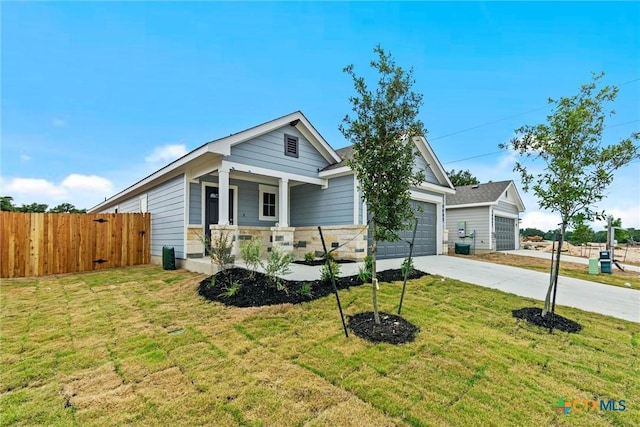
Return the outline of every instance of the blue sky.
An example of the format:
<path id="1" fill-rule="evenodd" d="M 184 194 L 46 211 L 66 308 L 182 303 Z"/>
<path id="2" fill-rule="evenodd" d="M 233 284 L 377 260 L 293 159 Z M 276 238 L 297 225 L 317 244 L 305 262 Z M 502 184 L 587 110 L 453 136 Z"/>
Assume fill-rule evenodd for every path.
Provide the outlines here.
<path id="1" fill-rule="evenodd" d="M 621 86 L 614 108 L 617 114 L 609 119 L 604 139 L 613 142 L 640 129 L 640 3 L 573 3 L 432 2 L 328 3 L 108 2 L 3 2 L 1 12 L 1 192 L 21 203 L 41 202 L 53 205 L 68 201 L 81 208 L 92 206 L 203 143 L 301 109 L 334 149 L 348 144 L 337 129 L 344 115 L 350 112 L 348 97 L 354 93 L 351 80 L 341 69 L 352 62 L 358 75 L 370 76 L 369 62 L 378 43 L 393 54 L 399 66 L 414 68 L 415 90 L 425 95 L 420 117 L 429 131 L 427 138 L 446 169 L 468 169 L 483 181 L 519 178 L 513 171 L 514 155 L 498 150 L 498 144 L 509 140 L 518 126 L 545 121 L 548 97 L 571 96 L 598 71 L 606 72 L 605 83 Z M 640 161 L 619 172 L 606 200 L 598 205 L 624 220 L 623 225 L 640 227 Z M 527 209 L 521 226 L 551 229 L 558 219 L 538 209 L 535 198 L 521 191 Z"/>

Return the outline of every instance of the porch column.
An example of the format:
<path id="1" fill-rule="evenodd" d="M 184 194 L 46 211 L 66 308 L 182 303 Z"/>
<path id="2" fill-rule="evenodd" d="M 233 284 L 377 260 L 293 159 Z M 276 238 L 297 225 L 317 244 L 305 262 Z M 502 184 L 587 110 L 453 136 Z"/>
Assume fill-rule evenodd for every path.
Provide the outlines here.
<path id="1" fill-rule="evenodd" d="M 279 181 L 279 227 L 288 227 L 289 196 L 289 181 L 285 178 L 281 178 Z"/>
<path id="2" fill-rule="evenodd" d="M 229 225 L 229 204 L 233 202 L 229 200 L 229 170 L 218 170 L 219 186 L 219 197 L 218 202 L 219 216 L 218 214 L 219 219 L 218 224 L 223 225 Z"/>

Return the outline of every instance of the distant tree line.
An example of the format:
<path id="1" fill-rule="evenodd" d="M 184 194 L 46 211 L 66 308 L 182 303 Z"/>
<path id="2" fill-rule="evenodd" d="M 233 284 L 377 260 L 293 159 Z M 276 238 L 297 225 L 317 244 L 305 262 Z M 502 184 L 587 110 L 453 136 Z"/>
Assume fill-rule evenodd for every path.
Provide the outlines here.
<path id="1" fill-rule="evenodd" d="M 565 239 L 574 245 L 578 245 L 590 242 L 599 243 L 606 243 L 607 235 L 607 230 L 595 231 L 586 224 L 578 224 L 571 230 L 566 232 Z M 640 241 L 640 229 L 636 229 L 632 227 L 623 230 L 615 229 L 615 239 L 622 244 L 626 244 L 630 239 L 634 241 Z M 520 231 L 521 237 L 541 236 L 546 240 L 553 240 L 557 230 L 550 230 L 546 232 L 535 228 L 525 228 Z M 619 218 L 611 222 L 613 226 L 621 227 L 621 219 Z"/>
<path id="2" fill-rule="evenodd" d="M 4 211 L 9 211 L 31 213 L 86 213 L 86 209 L 78 209 L 73 204 L 67 203 L 63 203 L 51 208 L 46 204 L 37 203 L 25 204 L 18 206 L 14 205 L 13 201 L 13 197 L 9 196 L 0 196 L 1 210 Z"/>

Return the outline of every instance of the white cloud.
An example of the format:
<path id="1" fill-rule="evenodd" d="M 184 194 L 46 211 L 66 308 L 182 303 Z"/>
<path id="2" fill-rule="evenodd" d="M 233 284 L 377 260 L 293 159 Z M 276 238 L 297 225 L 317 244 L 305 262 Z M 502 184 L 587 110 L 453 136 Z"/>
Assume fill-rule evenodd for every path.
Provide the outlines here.
<path id="1" fill-rule="evenodd" d="M 41 178 L 22 178 L 0 179 L 3 195 L 12 196 L 16 205 L 27 204 L 35 202 L 48 204 L 50 206 L 54 206 L 62 202 L 70 203 L 79 208 L 89 208 L 95 205 L 113 193 L 113 185 L 108 179 L 94 175 L 70 174 L 58 183 Z"/>
<path id="2" fill-rule="evenodd" d="M 67 194 L 66 190 L 60 186 L 58 186 L 44 179 L 34 178 L 13 178 L 6 185 L 3 185 L 5 192 L 13 196 L 16 201 L 20 196 L 31 197 L 38 197 L 46 199 L 50 199 L 59 200 L 64 198 Z"/>
<path id="3" fill-rule="evenodd" d="M 29 155 L 25 154 L 20 154 L 20 160 L 24 161 L 28 161 L 32 159 L 31 158 Z"/>
<path id="4" fill-rule="evenodd" d="M 93 191 L 103 193 L 108 193 L 112 192 L 112 183 L 105 178 L 94 175 L 89 175 L 71 174 L 64 179 L 61 185 L 64 189 L 83 191 Z"/>
<path id="5" fill-rule="evenodd" d="M 58 118 L 54 118 L 51 123 L 54 127 L 65 127 L 67 126 L 67 122 L 65 120 Z"/>
<path id="6" fill-rule="evenodd" d="M 145 161 L 148 163 L 170 162 L 179 158 L 186 154 L 187 152 L 186 146 L 183 144 L 173 144 L 171 145 L 167 145 L 155 148 L 151 155 L 145 157 Z"/>

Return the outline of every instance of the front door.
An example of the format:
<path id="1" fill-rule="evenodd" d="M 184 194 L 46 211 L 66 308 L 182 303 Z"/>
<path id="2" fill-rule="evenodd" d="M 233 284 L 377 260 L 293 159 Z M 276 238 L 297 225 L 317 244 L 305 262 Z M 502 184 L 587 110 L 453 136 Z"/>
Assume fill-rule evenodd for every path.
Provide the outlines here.
<path id="1" fill-rule="evenodd" d="M 205 234 L 210 237 L 210 225 L 219 223 L 219 191 L 218 187 L 206 187 L 205 198 Z M 233 224 L 233 212 L 234 190 L 229 188 L 229 207 L 228 220 L 229 224 Z"/>

